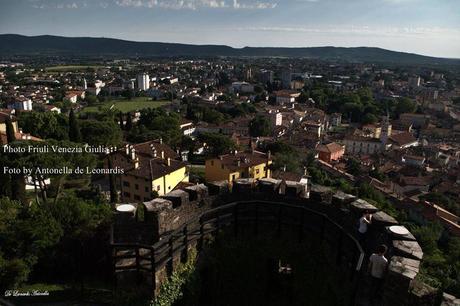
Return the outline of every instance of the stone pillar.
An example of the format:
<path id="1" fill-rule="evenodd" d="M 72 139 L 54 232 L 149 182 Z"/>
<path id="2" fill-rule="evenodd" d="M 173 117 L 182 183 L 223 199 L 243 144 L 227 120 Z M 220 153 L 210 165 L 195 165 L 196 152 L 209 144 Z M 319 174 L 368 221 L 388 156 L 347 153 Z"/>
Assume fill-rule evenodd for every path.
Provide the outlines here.
<path id="1" fill-rule="evenodd" d="M 397 256 L 393 256 L 388 267 L 388 272 L 385 279 L 383 294 L 383 305 L 387 306 L 402 305 L 400 306 L 409 305 L 409 292 L 412 282 L 418 273 L 420 264 L 420 261 Z"/>

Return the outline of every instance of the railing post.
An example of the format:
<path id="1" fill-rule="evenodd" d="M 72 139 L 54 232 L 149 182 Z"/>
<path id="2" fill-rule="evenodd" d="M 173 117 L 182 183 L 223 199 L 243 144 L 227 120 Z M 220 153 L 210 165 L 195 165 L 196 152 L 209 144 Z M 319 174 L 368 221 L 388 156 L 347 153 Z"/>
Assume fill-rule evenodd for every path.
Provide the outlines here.
<path id="1" fill-rule="evenodd" d="M 152 291 L 155 296 L 156 288 L 156 273 L 155 256 L 155 251 L 153 247 L 150 250 L 151 271 Z"/>
<path id="2" fill-rule="evenodd" d="M 322 244 L 324 239 L 325 233 L 325 231 L 326 219 L 324 215 L 320 215 L 322 216 L 322 222 L 320 232 L 321 230 L 320 235 L 320 243 Z"/>
<path id="3" fill-rule="evenodd" d="M 204 227 L 203 222 L 201 217 L 199 220 L 200 227 L 199 230 L 199 236 L 197 248 L 199 252 L 200 251 L 203 249 L 204 239 Z"/>
<path id="4" fill-rule="evenodd" d="M 299 226 L 299 242 L 301 242 L 303 240 L 304 236 L 304 216 L 305 210 L 302 208 L 300 208 L 301 210 Z"/>
<path id="5" fill-rule="evenodd" d="M 117 257 L 116 259 L 117 253 L 116 248 L 115 246 L 111 248 L 112 262 L 112 271 L 114 279 L 114 282 L 113 285 L 115 291 L 117 287 L 117 266 L 116 268 L 117 262 Z"/>
<path id="6" fill-rule="evenodd" d="M 183 248 L 181 259 L 182 257 L 182 262 L 186 262 L 188 259 L 188 229 L 186 224 L 183 229 L 183 235 L 184 235 L 183 240 L 184 250 Z"/>
<path id="7" fill-rule="evenodd" d="M 140 260 L 139 255 L 140 257 L 139 247 L 136 246 L 135 249 L 135 255 L 136 265 L 136 269 L 139 274 L 140 271 Z"/>
<path id="8" fill-rule="evenodd" d="M 259 219 L 259 204 L 260 203 L 256 202 L 255 207 L 255 235 L 259 234 L 258 233 Z"/>
<path id="9" fill-rule="evenodd" d="M 169 260 L 167 264 L 167 268 L 168 276 L 171 276 L 173 272 L 174 266 L 174 254 L 173 249 L 174 243 L 173 238 L 173 234 L 172 234 L 168 242 L 169 247 L 168 254 Z"/>
<path id="10" fill-rule="evenodd" d="M 337 245 L 337 249 L 336 264 L 339 265 L 340 265 L 342 256 L 342 251 L 343 239 L 343 235 L 344 235 L 342 230 L 341 229 Z"/>
<path id="11" fill-rule="evenodd" d="M 239 207 L 239 203 L 235 204 L 233 211 L 234 219 L 233 223 L 234 227 L 234 236 L 237 237 L 238 235 L 238 217 Z"/>
<path id="12" fill-rule="evenodd" d="M 279 205 L 277 217 L 277 232 L 278 238 L 281 234 L 282 220 L 282 210 L 283 206 L 281 205 Z"/>

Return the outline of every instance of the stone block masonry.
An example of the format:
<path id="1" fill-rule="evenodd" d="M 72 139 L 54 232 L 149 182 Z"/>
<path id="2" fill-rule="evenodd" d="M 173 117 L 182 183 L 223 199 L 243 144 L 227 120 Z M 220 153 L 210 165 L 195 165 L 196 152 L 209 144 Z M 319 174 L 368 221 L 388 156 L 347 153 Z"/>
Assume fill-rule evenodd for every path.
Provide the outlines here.
<path id="1" fill-rule="evenodd" d="M 205 235 L 206 227 L 200 228 L 199 222 L 192 226 L 190 222 L 194 220 L 201 220 L 208 210 L 212 208 L 213 223 L 222 226 L 235 223 L 242 212 L 236 216 L 230 203 L 239 203 L 265 201 L 287 204 L 291 207 L 302 207 L 326 215 L 341 228 L 350 234 L 355 234 L 357 222 L 365 209 L 373 214 L 373 223 L 369 231 L 370 250 L 382 242 L 388 246 L 389 267 L 385 280 L 382 301 L 383 305 L 435 305 L 435 297 L 440 294 L 433 288 L 421 282 L 417 278 L 421 261 L 423 260 L 423 251 L 411 233 L 396 235 L 389 230 L 390 226 L 398 225 L 397 220 L 365 201 L 340 192 L 334 192 L 328 188 L 316 186 L 310 190 L 310 199 L 302 195 L 284 194 L 283 182 L 276 180 L 265 180 L 259 186 L 258 181 L 236 180 L 231 191 L 224 182 L 210 183 L 209 190 L 205 185 L 175 191 L 162 197 L 142 204 L 145 210 L 143 222 L 149 225 L 153 236 L 157 237 L 157 243 L 151 245 L 154 255 L 151 263 L 153 274 L 153 287 L 156 291 L 162 281 L 169 276 L 185 251 L 196 247 L 199 251 L 202 240 L 192 238 L 191 232 L 196 232 L 201 238 Z M 336 247 L 343 248 L 345 244 L 339 236 L 340 231 L 331 231 L 331 226 L 325 227 L 328 232 L 323 233 L 317 220 L 307 222 L 308 229 L 334 243 Z M 359 276 L 357 285 L 356 300 L 361 302 L 366 300 L 364 276 L 367 267 L 360 264 Z M 458 299 L 444 293 L 442 305 L 458 305 Z M 247 213 L 253 218 L 267 218 L 259 207 L 259 212 L 248 208 Z M 352 249 L 343 249 L 341 254 L 337 253 L 337 262 L 340 262 L 342 256 L 353 253 Z M 294 229 L 304 217 L 298 215 L 291 220 Z M 168 260 L 159 261 L 160 254 L 164 254 Z M 365 264 L 370 254 L 366 254 L 364 260 Z M 112 241 L 112 245 L 117 245 L 117 241 Z M 275 216 L 268 220 L 276 220 Z M 175 242 L 168 243 L 172 238 Z"/>

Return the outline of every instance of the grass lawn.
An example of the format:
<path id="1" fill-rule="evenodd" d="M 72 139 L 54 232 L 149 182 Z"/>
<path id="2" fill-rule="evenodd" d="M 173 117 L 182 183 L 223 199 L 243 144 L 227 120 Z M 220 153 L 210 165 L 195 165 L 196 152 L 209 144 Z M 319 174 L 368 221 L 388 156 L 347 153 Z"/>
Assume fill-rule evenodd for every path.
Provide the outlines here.
<path id="1" fill-rule="evenodd" d="M 97 69 L 102 67 L 104 66 L 92 65 L 64 65 L 60 66 L 55 66 L 47 67 L 46 66 L 45 71 L 55 72 L 74 71 L 78 71 L 87 70 L 88 68 Z"/>
<path id="2" fill-rule="evenodd" d="M 171 103 L 170 101 L 154 101 L 149 98 L 145 97 L 139 97 L 129 100 L 113 100 L 91 106 L 86 107 L 82 110 L 89 113 L 102 111 L 110 109 L 111 106 L 114 105 L 113 109 L 115 109 L 125 113 L 147 108 L 156 108 Z"/>

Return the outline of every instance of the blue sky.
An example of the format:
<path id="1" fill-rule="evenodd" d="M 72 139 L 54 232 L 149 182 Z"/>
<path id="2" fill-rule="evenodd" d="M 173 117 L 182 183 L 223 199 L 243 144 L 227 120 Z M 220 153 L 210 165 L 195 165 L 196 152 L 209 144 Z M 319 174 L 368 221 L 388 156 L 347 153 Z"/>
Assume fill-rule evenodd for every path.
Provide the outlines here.
<path id="1" fill-rule="evenodd" d="M 155 41 L 203 44 L 224 44 L 236 47 L 251 46 L 276 46 L 297 47 L 320 46 L 371 46 L 435 56 L 460 58 L 460 0 L 60 0 L 0 0 L 0 33 L 13 33 L 29 35 L 51 34 L 55 35 L 74 36 L 111 37 L 140 41 Z"/>

